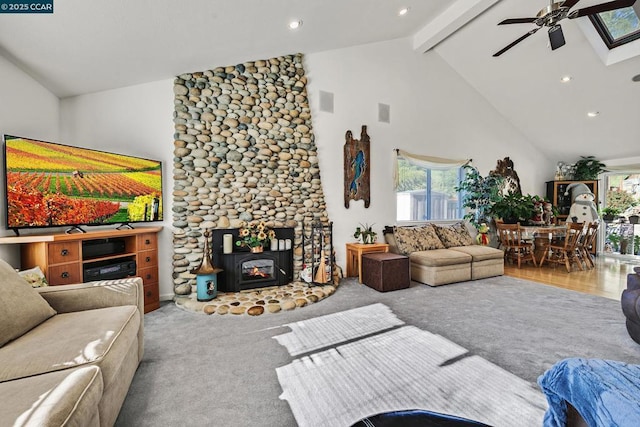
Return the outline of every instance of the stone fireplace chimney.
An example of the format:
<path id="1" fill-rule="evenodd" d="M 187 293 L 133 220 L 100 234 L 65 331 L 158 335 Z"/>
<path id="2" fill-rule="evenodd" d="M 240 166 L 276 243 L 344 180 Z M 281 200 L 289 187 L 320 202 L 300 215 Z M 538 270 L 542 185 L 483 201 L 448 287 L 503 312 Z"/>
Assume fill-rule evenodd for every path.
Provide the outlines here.
<path id="1" fill-rule="evenodd" d="M 290 227 L 295 229 L 294 250 L 294 281 L 298 276 L 302 263 L 302 224 L 315 221 L 328 222 L 306 88 L 307 83 L 301 53 L 181 75 L 175 79 L 173 199 L 173 267 L 174 289 L 177 295 L 190 294 L 196 277 L 192 272 L 202 258 L 202 233 L 209 228 L 237 228 L 244 222 L 263 220 L 271 227 Z"/>

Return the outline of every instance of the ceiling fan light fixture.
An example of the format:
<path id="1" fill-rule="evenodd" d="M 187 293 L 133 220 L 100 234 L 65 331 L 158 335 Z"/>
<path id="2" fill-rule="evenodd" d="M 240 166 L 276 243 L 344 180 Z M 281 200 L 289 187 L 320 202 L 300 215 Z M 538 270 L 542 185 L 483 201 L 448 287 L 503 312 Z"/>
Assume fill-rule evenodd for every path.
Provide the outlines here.
<path id="1" fill-rule="evenodd" d="M 499 56 L 519 43 L 539 29 L 545 27 L 549 28 L 548 33 L 551 50 L 555 50 L 565 45 L 566 42 L 559 22 L 565 19 L 571 19 L 598 14 L 628 7 L 634 4 L 637 0 L 614 0 L 575 10 L 570 9 L 581 0 L 549 0 L 549 5 L 538 12 L 535 17 L 517 18 L 510 18 L 500 21 L 498 25 L 534 23 L 537 27 L 522 36 L 493 55 L 495 57 Z"/>
<path id="2" fill-rule="evenodd" d="M 302 20 L 293 20 L 289 22 L 288 26 L 290 30 L 295 30 L 302 26 L 303 22 Z"/>

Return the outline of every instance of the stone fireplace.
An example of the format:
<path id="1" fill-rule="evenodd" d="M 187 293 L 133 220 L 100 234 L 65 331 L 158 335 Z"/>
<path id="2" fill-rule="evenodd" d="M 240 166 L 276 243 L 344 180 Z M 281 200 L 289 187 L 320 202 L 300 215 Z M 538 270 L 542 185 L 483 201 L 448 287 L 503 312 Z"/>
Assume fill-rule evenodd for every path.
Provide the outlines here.
<path id="1" fill-rule="evenodd" d="M 302 265 L 302 223 L 310 224 L 314 221 L 329 222 L 320 176 L 320 171 L 306 88 L 307 83 L 301 53 L 180 75 L 174 81 L 174 103 L 173 228 L 173 270 L 174 290 L 177 295 L 190 295 L 195 279 L 194 270 L 202 259 L 203 233 L 205 229 L 231 229 L 240 227 L 243 222 L 264 220 L 269 227 L 288 227 L 293 229 L 292 272 L 286 272 L 296 279 Z M 214 258 L 220 250 L 214 246 Z"/>

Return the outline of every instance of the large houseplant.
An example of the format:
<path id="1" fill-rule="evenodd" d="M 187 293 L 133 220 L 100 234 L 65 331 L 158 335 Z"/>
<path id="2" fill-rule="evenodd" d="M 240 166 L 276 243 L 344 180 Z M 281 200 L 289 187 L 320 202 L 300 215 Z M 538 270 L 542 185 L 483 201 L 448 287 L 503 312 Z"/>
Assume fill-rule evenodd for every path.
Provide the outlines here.
<path id="1" fill-rule="evenodd" d="M 491 215 L 497 218 L 501 218 L 506 223 L 515 223 L 519 222 L 523 223 L 529 221 L 534 214 L 536 196 L 516 194 L 518 193 L 513 193 L 504 196 L 493 204 L 490 210 Z"/>
<path id="2" fill-rule="evenodd" d="M 474 166 L 464 165 L 465 177 L 455 189 L 455 190 L 461 193 L 463 200 L 463 207 L 468 210 L 464 217 L 477 228 L 482 223 L 489 223 L 490 215 L 490 210 L 493 204 L 501 199 L 500 191 L 505 177 L 494 175 L 489 175 L 484 178 Z"/>
<path id="3" fill-rule="evenodd" d="M 594 156 L 581 156 L 581 159 L 577 161 L 574 165 L 574 169 L 573 180 L 593 180 L 597 179 L 599 174 L 604 170 L 605 164 L 595 159 Z"/>

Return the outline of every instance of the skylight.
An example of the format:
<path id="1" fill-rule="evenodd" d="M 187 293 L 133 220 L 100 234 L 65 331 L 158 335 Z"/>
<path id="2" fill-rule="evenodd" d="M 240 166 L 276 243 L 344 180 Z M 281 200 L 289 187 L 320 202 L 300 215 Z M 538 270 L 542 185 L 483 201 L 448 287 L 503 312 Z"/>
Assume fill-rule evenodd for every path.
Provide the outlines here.
<path id="1" fill-rule="evenodd" d="M 589 16 L 594 26 L 609 49 L 612 49 L 640 38 L 640 20 L 636 12 L 633 7 L 627 7 L 619 9 Z"/>

